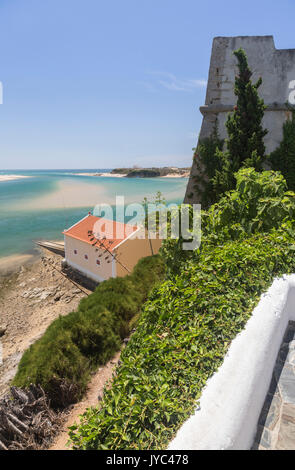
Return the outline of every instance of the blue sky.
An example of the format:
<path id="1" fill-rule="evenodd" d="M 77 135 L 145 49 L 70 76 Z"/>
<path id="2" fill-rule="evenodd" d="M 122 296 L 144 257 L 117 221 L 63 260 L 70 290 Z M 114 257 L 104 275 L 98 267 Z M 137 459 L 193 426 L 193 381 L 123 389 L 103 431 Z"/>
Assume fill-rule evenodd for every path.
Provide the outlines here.
<path id="1" fill-rule="evenodd" d="M 263 0 L 232 1 L 162 0 L 25 0 L 0 0 L 0 80 L 3 85 L 3 103 L 0 107 L 0 169 L 63 168 L 109 168 L 119 166 L 190 165 L 201 122 L 199 107 L 204 101 L 212 41 L 214 36 L 249 35 L 274 35 L 276 48 L 295 48 L 294 29 L 295 1 L 283 0 L 275 3 Z"/>

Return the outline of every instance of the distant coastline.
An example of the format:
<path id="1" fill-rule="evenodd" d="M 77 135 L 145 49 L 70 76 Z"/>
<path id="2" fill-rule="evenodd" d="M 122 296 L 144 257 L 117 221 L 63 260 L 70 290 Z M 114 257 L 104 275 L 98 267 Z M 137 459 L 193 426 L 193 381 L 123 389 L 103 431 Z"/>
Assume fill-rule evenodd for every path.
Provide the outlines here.
<path id="1" fill-rule="evenodd" d="M 161 168 L 152 167 L 150 168 L 118 168 L 114 169 L 110 172 L 104 173 L 74 173 L 75 175 L 82 176 L 116 177 L 119 178 L 123 177 L 132 178 L 153 178 L 157 177 L 174 178 L 185 178 L 189 177 L 190 168 L 165 167 Z"/>

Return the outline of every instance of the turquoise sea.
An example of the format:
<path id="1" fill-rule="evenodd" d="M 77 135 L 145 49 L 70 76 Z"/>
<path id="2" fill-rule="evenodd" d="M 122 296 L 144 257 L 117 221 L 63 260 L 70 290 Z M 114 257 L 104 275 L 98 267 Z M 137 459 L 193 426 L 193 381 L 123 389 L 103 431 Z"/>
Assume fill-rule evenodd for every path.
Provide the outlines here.
<path id="1" fill-rule="evenodd" d="M 34 240 L 63 240 L 62 231 L 72 225 L 87 214 L 89 210 L 93 211 L 96 204 L 106 203 L 115 206 L 115 196 L 124 196 L 126 203 L 141 202 L 145 196 L 152 200 L 157 191 L 161 191 L 167 202 L 179 203 L 183 200 L 188 178 L 125 178 L 90 176 L 86 173 L 108 173 L 109 169 L 92 169 L 90 170 L 62 170 L 0 171 L 0 258 L 16 254 L 35 253 Z M 26 178 L 5 181 L 1 181 L 1 175 L 19 175 L 26 176 Z"/>

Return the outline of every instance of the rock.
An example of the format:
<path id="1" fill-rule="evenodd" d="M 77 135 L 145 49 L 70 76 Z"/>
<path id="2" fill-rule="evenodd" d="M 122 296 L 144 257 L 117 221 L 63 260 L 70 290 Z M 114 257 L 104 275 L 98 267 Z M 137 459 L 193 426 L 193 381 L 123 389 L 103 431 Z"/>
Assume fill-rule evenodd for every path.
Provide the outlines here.
<path id="1" fill-rule="evenodd" d="M 27 285 L 25 284 L 27 283 L 23 282 L 19 284 L 19 287 L 24 287 Z"/>
<path id="2" fill-rule="evenodd" d="M 5 333 L 7 328 L 4 326 L 0 326 L 0 337 L 4 336 Z"/>
<path id="3" fill-rule="evenodd" d="M 124 338 L 123 342 L 124 344 L 128 344 L 128 343 L 130 339 L 131 338 L 126 337 L 128 338 Z"/>
<path id="4" fill-rule="evenodd" d="M 39 295 L 40 300 L 46 300 L 51 294 L 51 292 L 49 291 L 44 291 L 40 294 Z"/>
<path id="5" fill-rule="evenodd" d="M 74 294 L 80 294 L 81 293 L 80 289 L 75 288 L 71 290 L 71 293 Z"/>

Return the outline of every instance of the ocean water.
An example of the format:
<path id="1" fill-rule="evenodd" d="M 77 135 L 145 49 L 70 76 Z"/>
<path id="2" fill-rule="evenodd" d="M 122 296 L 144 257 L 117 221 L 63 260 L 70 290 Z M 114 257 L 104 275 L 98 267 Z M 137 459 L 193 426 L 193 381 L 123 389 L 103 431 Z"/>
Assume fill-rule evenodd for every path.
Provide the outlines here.
<path id="1" fill-rule="evenodd" d="M 0 175 L 23 175 L 27 178 L 8 181 L 0 181 L 0 257 L 17 254 L 32 253 L 36 251 L 34 240 L 63 240 L 62 231 L 75 223 L 89 212 L 94 210 L 96 205 L 105 203 L 115 207 L 115 196 L 124 196 L 126 204 L 142 201 L 144 197 L 153 198 L 157 191 L 161 191 L 167 202 L 179 203 L 183 200 L 187 183 L 187 178 L 135 178 L 97 177 L 84 175 L 86 173 L 102 173 L 111 171 L 106 169 L 77 170 L 0 171 Z M 74 173 L 85 173 L 80 176 Z M 114 209 L 114 218 L 116 218 L 116 213 Z"/>

